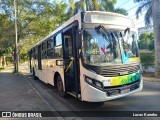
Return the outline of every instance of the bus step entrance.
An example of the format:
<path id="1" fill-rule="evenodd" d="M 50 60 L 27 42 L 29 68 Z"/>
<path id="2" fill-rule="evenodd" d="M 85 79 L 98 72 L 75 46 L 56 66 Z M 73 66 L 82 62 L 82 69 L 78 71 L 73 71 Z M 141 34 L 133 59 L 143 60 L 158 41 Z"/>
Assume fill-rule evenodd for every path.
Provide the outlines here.
<path id="1" fill-rule="evenodd" d="M 72 91 L 73 92 L 66 92 L 70 95 L 76 97 L 76 92 Z M 78 99 L 82 98 L 81 97 L 80 93 L 79 95 L 78 93 Z"/>

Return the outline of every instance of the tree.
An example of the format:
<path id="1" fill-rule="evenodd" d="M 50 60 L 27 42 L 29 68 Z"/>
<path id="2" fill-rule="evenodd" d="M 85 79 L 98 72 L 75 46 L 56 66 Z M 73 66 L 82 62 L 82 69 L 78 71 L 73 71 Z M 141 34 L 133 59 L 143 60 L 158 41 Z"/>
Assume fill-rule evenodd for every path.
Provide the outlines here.
<path id="1" fill-rule="evenodd" d="M 54 1 L 46 0 L 27 0 L 23 1 L 21 0 L 17 0 L 17 13 L 18 39 L 18 55 L 22 54 L 24 55 L 31 46 L 39 41 L 45 36 L 64 23 L 68 18 L 66 14 L 67 8 L 68 7 L 66 3 L 62 0 L 58 3 Z M 1 55 L 9 52 L 6 52 L 10 50 L 12 54 L 14 53 L 12 52 L 14 50 L 15 42 L 14 18 L 14 9 L 13 0 L 0 0 L 0 6 L 1 10 L 0 17 L 0 44 L 0 51 Z M 12 48 L 12 50 L 11 51 L 10 48 Z M 7 48 L 8 45 L 9 49 Z"/>
<path id="2" fill-rule="evenodd" d="M 68 17 L 69 18 L 80 11 L 91 10 L 100 10 L 101 9 L 99 3 L 98 5 L 98 0 L 82 0 L 75 3 L 74 0 L 69 0 L 70 6 L 67 13 Z"/>
<path id="3" fill-rule="evenodd" d="M 123 8 L 117 8 L 113 11 L 116 13 L 117 13 L 127 16 L 128 14 L 127 10 Z"/>
<path id="4" fill-rule="evenodd" d="M 152 10 L 153 24 L 154 31 L 155 37 L 154 43 L 155 49 L 155 76 L 160 78 L 160 9 L 159 4 L 160 6 L 160 0 L 152 0 Z"/>
<path id="5" fill-rule="evenodd" d="M 84 1 L 82 0 L 78 2 L 74 3 L 74 0 L 69 0 L 70 6 L 67 12 L 68 19 L 73 16 L 80 11 L 85 11 Z"/>
<path id="6" fill-rule="evenodd" d="M 152 7 L 151 0 L 134 0 L 135 3 L 140 3 L 140 4 L 136 12 L 136 15 L 137 19 L 138 19 L 140 15 L 141 15 L 144 10 L 147 10 L 145 14 L 144 20 L 146 25 L 147 25 L 151 24 L 152 18 Z"/>
<path id="7" fill-rule="evenodd" d="M 138 43 L 139 45 L 140 50 L 141 49 L 145 49 L 154 50 L 154 45 L 153 47 L 154 39 L 154 33 L 144 33 L 140 35 Z"/>
<path id="8" fill-rule="evenodd" d="M 98 0 L 87 0 L 83 1 L 86 2 L 87 6 L 86 4 L 87 10 L 92 10 L 90 11 L 95 10 L 96 11 L 101 10 L 100 5 L 99 3 L 98 5 Z"/>
<path id="9" fill-rule="evenodd" d="M 58 2 L 54 1 L 53 2 L 51 5 L 51 6 L 48 11 L 47 11 L 50 16 L 52 20 L 52 21 L 56 26 L 57 27 L 61 25 L 66 21 L 67 21 L 68 17 L 66 14 L 67 9 L 68 5 L 63 1 L 65 0 L 60 0 L 60 2 L 56 3 Z"/>
<path id="10" fill-rule="evenodd" d="M 79 12 L 80 11 L 85 11 L 85 9 L 88 10 L 102 11 L 113 12 L 125 15 L 128 15 L 127 11 L 125 9 L 121 8 L 115 8 L 115 3 L 116 5 L 117 0 L 101 0 L 101 2 L 98 2 L 98 0 L 82 0 L 78 2 L 74 3 L 73 1 L 75 0 L 70 0 L 70 7 L 67 14 L 68 14 L 69 18 L 70 17 Z"/>
<path id="11" fill-rule="evenodd" d="M 17 2 L 17 12 L 18 20 L 17 18 L 18 28 L 18 34 L 19 52 L 20 55 L 25 47 L 23 46 L 31 46 L 31 44 L 26 45 L 26 40 L 29 40 L 26 38 L 31 38 L 31 36 L 35 38 L 41 38 L 45 36 L 54 29 L 55 29 L 55 25 L 49 23 L 53 23 L 49 20 L 51 19 L 45 19 L 48 18 L 47 14 L 45 13 L 46 9 L 51 8 L 50 6 L 50 2 L 48 2 L 45 0 L 40 0 L 42 1 L 36 0 L 31 0 L 33 1 L 27 0 L 23 1 L 19 0 Z M 8 21 L 5 22 L 7 23 L 2 22 L 5 29 L 2 30 L 3 35 L 1 34 L 3 37 L 0 38 L 1 42 L 5 40 L 9 42 L 3 42 L 3 44 L 6 43 L 10 43 L 10 47 L 12 47 L 12 51 L 13 51 L 15 38 L 14 25 L 14 14 L 13 1 L 9 0 L 1 0 L 0 3 L 0 7 L 3 14 L 3 15 L 7 17 Z M 37 40 L 35 39 L 33 40 L 37 42 Z M 23 49 L 19 49 L 22 48 L 24 48 Z"/>
<path id="12" fill-rule="evenodd" d="M 0 27 L 1 25 L 0 30 L 0 56 L 3 56 L 1 55 L 6 54 L 12 51 L 11 48 L 11 44 L 12 46 L 13 42 L 11 38 L 10 33 L 12 32 L 11 28 L 14 26 L 13 21 L 11 24 L 9 18 L 7 15 L 0 13 Z"/>
<path id="13" fill-rule="evenodd" d="M 102 5 L 102 11 L 103 9 L 108 12 L 113 12 L 125 15 L 127 16 L 128 14 L 127 10 L 126 10 L 122 8 L 116 8 L 114 7 L 117 1 L 118 0 L 102 0 L 101 7 Z"/>

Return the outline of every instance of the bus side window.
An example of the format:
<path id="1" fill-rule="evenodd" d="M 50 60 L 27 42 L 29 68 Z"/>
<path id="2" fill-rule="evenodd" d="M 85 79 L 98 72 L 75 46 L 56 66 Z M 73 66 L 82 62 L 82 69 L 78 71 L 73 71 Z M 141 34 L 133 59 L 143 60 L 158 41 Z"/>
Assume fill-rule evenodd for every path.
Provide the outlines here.
<path id="1" fill-rule="evenodd" d="M 47 42 L 47 58 L 49 59 L 53 58 L 54 53 L 53 52 L 53 37 L 51 37 Z"/>
<path id="2" fill-rule="evenodd" d="M 47 57 L 47 42 L 44 42 L 42 45 L 42 59 L 46 59 Z"/>
<path id="3" fill-rule="evenodd" d="M 37 58 L 38 52 L 38 48 L 36 46 L 34 50 L 35 52 L 34 59 L 37 60 L 38 56 Z"/>
<path id="4" fill-rule="evenodd" d="M 60 33 L 55 37 L 54 42 L 55 47 L 54 50 L 54 56 L 57 57 L 63 57 L 62 46 L 62 34 Z"/>

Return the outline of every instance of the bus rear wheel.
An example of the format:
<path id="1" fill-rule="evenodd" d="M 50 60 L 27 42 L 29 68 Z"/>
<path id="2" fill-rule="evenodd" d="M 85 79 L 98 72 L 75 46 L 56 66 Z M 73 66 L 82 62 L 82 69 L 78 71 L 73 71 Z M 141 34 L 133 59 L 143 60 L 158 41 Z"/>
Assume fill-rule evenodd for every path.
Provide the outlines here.
<path id="1" fill-rule="evenodd" d="M 66 94 L 63 88 L 63 85 L 61 77 L 59 76 L 57 79 L 57 90 L 59 95 L 64 98 L 66 97 Z"/>

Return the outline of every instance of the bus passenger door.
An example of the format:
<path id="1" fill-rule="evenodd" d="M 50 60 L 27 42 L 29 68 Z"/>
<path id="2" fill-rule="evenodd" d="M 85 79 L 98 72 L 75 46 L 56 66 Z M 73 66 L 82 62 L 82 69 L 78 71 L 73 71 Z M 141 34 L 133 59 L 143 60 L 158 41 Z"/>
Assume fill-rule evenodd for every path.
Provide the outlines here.
<path id="1" fill-rule="evenodd" d="M 65 90 L 66 92 L 75 97 L 78 98 L 79 90 L 79 83 L 78 79 L 79 81 L 77 74 L 78 74 L 77 65 L 78 67 L 77 62 L 78 64 L 76 54 L 77 54 L 75 46 L 75 27 L 71 27 L 71 28 L 63 33 L 63 38 L 64 42 L 63 40 L 64 48 L 63 52 L 64 60 L 64 66 L 65 66 L 64 70 L 64 74 Z"/>
<path id="2" fill-rule="evenodd" d="M 66 92 L 70 92 L 75 91 L 74 78 L 73 62 L 74 61 L 73 54 L 72 43 L 72 39 L 70 35 L 64 35 L 64 65 L 65 67 L 64 72 L 65 78 L 64 76 L 65 80 L 65 86 Z"/>

